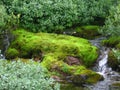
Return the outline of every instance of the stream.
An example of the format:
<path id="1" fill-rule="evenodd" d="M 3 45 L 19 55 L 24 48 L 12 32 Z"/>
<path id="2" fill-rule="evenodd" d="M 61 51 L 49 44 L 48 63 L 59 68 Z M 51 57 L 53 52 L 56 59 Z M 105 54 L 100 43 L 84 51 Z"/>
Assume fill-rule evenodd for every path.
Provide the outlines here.
<path id="1" fill-rule="evenodd" d="M 93 70 L 102 75 L 103 75 L 104 79 L 105 80 L 101 81 L 94 85 L 89 86 L 87 87 L 91 89 L 89 90 L 120 90 L 120 87 L 115 86 L 111 85 L 115 83 L 120 83 L 120 74 L 119 73 L 112 70 L 112 68 L 111 68 L 107 65 L 108 57 L 108 52 L 111 50 L 109 48 L 105 47 L 100 44 L 101 40 L 106 39 L 105 37 L 100 37 L 102 38 L 98 38 L 94 40 L 90 40 L 90 41 L 94 46 L 98 47 L 100 51 L 100 55 L 99 56 L 96 64 L 94 68 L 93 66 Z"/>

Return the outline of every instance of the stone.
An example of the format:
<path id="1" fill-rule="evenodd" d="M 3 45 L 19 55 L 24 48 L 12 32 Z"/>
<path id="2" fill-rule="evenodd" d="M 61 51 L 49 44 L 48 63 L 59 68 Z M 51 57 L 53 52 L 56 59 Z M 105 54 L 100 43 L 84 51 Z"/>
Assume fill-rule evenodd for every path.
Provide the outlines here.
<path id="1" fill-rule="evenodd" d="M 79 59 L 72 56 L 68 56 L 65 61 L 68 65 L 78 65 L 82 64 L 81 60 L 79 60 Z"/>
<path id="2" fill-rule="evenodd" d="M 85 79 L 88 78 L 84 75 L 73 75 L 68 77 L 67 76 L 67 80 L 71 81 L 73 84 L 78 85 L 83 85 L 85 83 Z"/>

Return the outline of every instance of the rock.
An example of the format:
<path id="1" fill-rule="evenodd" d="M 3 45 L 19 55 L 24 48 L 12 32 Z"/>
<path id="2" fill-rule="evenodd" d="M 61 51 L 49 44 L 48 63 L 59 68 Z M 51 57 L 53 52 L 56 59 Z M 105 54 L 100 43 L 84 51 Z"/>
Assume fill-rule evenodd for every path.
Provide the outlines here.
<path id="1" fill-rule="evenodd" d="M 60 77 L 56 76 L 51 76 L 51 79 L 52 77 L 55 81 L 59 82 L 62 82 L 63 81 Z"/>
<path id="2" fill-rule="evenodd" d="M 71 81 L 73 84 L 78 85 L 83 85 L 85 82 L 86 77 L 87 79 L 86 75 L 73 75 L 68 77 L 67 76 L 67 80 Z"/>
<path id="3" fill-rule="evenodd" d="M 120 75 L 112 75 L 111 78 L 111 80 L 118 81 L 120 81 Z"/>
<path id="4" fill-rule="evenodd" d="M 70 56 L 68 56 L 65 61 L 68 65 L 78 65 L 82 64 L 81 60 L 80 60 L 77 58 Z"/>
<path id="5" fill-rule="evenodd" d="M 89 26 L 83 26 L 75 28 L 75 30 L 76 32 L 71 34 L 74 36 L 76 36 L 85 38 L 90 39 L 94 39 L 95 37 L 99 37 L 100 35 L 99 31 L 98 33 L 99 26 L 90 25 L 92 26 L 88 25 Z"/>
<path id="6" fill-rule="evenodd" d="M 120 90 L 120 82 L 118 81 L 119 82 L 115 82 L 111 85 L 109 87 L 110 90 Z"/>
<path id="7" fill-rule="evenodd" d="M 42 60 L 41 65 L 46 68 L 47 68 L 47 70 L 51 72 L 50 76 L 51 75 L 58 75 L 63 78 L 69 75 L 70 76 L 71 74 L 72 78 L 69 80 L 71 80 L 75 83 L 80 84 L 85 83 L 84 80 L 87 74 L 88 77 L 88 72 L 91 79 L 88 80 L 89 82 L 94 81 L 96 82 L 99 81 L 99 77 L 95 78 L 93 74 L 94 74 L 94 72 L 96 77 L 96 73 L 94 71 L 90 70 L 87 68 L 85 67 L 89 67 L 92 66 L 97 59 L 98 55 L 98 51 L 97 47 L 91 45 L 88 40 L 71 36 L 65 35 L 61 35 L 45 33 L 33 33 L 25 31 L 20 29 L 21 30 L 16 30 L 12 32 L 16 37 L 14 41 L 11 42 L 11 44 L 6 52 L 6 55 L 8 59 L 14 58 L 13 56 L 27 59 L 32 58 L 36 61 Z M 59 78 L 57 77 L 52 77 L 55 79 L 59 81 Z M 81 75 L 85 75 L 85 77 L 83 76 Z M 54 74 L 51 73 L 55 72 Z M 95 80 L 92 79 L 96 78 L 95 79 Z M 17 55 L 16 53 L 17 51 Z M 78 57 L 80 58 L 77 58 Z M 83 62 L 85 63 L 82 63 Z"/>
<path id="8" fill-rule="evenodd" d="M 118 71 L 120 70 L 119 65 L 119 63 L 116 57 L 114 56 L 113 51 L 110 51 L 108 55 L 108 64 L 113 70 Z"/>

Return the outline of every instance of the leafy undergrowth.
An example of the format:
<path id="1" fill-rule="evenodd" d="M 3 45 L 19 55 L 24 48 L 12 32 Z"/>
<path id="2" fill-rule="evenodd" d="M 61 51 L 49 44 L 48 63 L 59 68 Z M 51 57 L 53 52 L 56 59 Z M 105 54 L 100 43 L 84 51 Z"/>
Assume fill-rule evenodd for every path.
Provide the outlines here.
<path id="1" fill-rule="evenodd" d="M 0 90 L 59 90 L 59 85 L 57 83 L 55 84 L 53 79 L 50 78 L 47 74 L 47 70 L 41 67 L 40 64 L 36 63 L 32 61 L 30 61 L 26 63 L 21 62 L 20 60 L 16 62 L 17 61 L 11 62 L 9 62 L 4 60 L 0 60 Z"/>
<path id="2" fill-rule="evenodd" d="M 95 77 L 95 75 L 99 77 L 93 78 L 95 79 L 94 82 L 98 81 L 100 79 L 100 75 L 92 71 L 87 69 L 86 67 L 90 67 L 94 63 L 98 56 L 97 48 L 91 45 L 88 40 L 71 36 L 54 34 L 42 33 L 34 33 L 28 32 L 24 30 L 20 29 L 21 30 L 17 30 L 13 31 L 14 37 L 15 35 L 15 40 L 13 41 L 12 42 L 8 49 L 6 53 L 6 57 L 9 59 L 18 58 L 16 57 L 25 58 L 32 58 L 41 56 L 42 57 L 41 61 L 41 65 L 47 68 L 48 70 L 53 72 L 53 73 L 57 72 L 61 74 L 61 73 L 63 74 L 64 73 L 72 75 L 80 75 L 82 74 L 87 76 L 88 82 L 93 82 L 91 78 Z M 84 62 L 80 65 L 68 65 L 65 61 L 65 59 L 69 56 L 75 57 L 77 58 L 81 61 Z"/>

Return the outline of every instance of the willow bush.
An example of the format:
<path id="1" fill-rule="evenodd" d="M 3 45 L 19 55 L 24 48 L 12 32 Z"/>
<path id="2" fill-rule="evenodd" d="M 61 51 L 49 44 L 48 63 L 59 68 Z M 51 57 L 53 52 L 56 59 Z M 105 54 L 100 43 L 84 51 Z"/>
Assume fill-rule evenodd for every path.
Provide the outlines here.
<path id="1" fill-rule="evenodd" d="M 20 61 L 15 62 L 17 61 L 9 62 L 4 60 L 0 60 L 0 90 L 59 90 L 59 84 L 55 84 L 53 80 L 54 79 L 49 78 L 45 72 L 45 68 L 44 70 L 40 65 L 35 63 L 36 62 L 30 61 L 28 63 L 24 63 Z"/>
<path id="2" fill-rule="evenodd" d="M 119 36 L 120 34 L 120 4 L 119 4 L 116 6 L 111 7 L 110 11 L 110 15 L 108 17 L 105 22 L 105 24 L 101 30 L 100 30 L 103 35 L 108 36 Z"/>
<path id="3" fill-rule="evenodd" d="M 44 31 L 45 32 L 56 32 L 64 29 L 67 28 L 77 25 L 83 25 L 90 24 L 96 20 L 96 18 L 104 18 L 108 15 L 108 11 L 111 6 L 112 4 L 113 6 L 113 0 L 76 0 L 21 0 L 14 0 L 10 2 L 10 0 L 8 0 L 8 2 L 4 0 L 1 0 L 7 5 L 7 9 L 9 14 L 13 12 L 16 15 L 20 14 L 20 26 L 26 29 L 28 29 L 34 32 Z"/>
<path id="4" fill-rule="evenodd" d="M 19 23 L 19 19 L 20 17 L 19 13 L 18 15 L 14 15 L 13 13 L 10 14 L 9 15 L 6 7 L 7 6 L 2 3 L 1 2 L 0 0 L 0 34 L 5 34 L 5 32 L 7 32 L 16 27 L 18 27 Z"/>
<path id="5" fill-rule="evenodd" d="M 0 33 L 2 33 L 3 29 L 4 28 L 5 28 L 7 22 L 8 16 L 6 12 L 6 10 L 4 6 L 2 5 L 0 5 Z"/>

